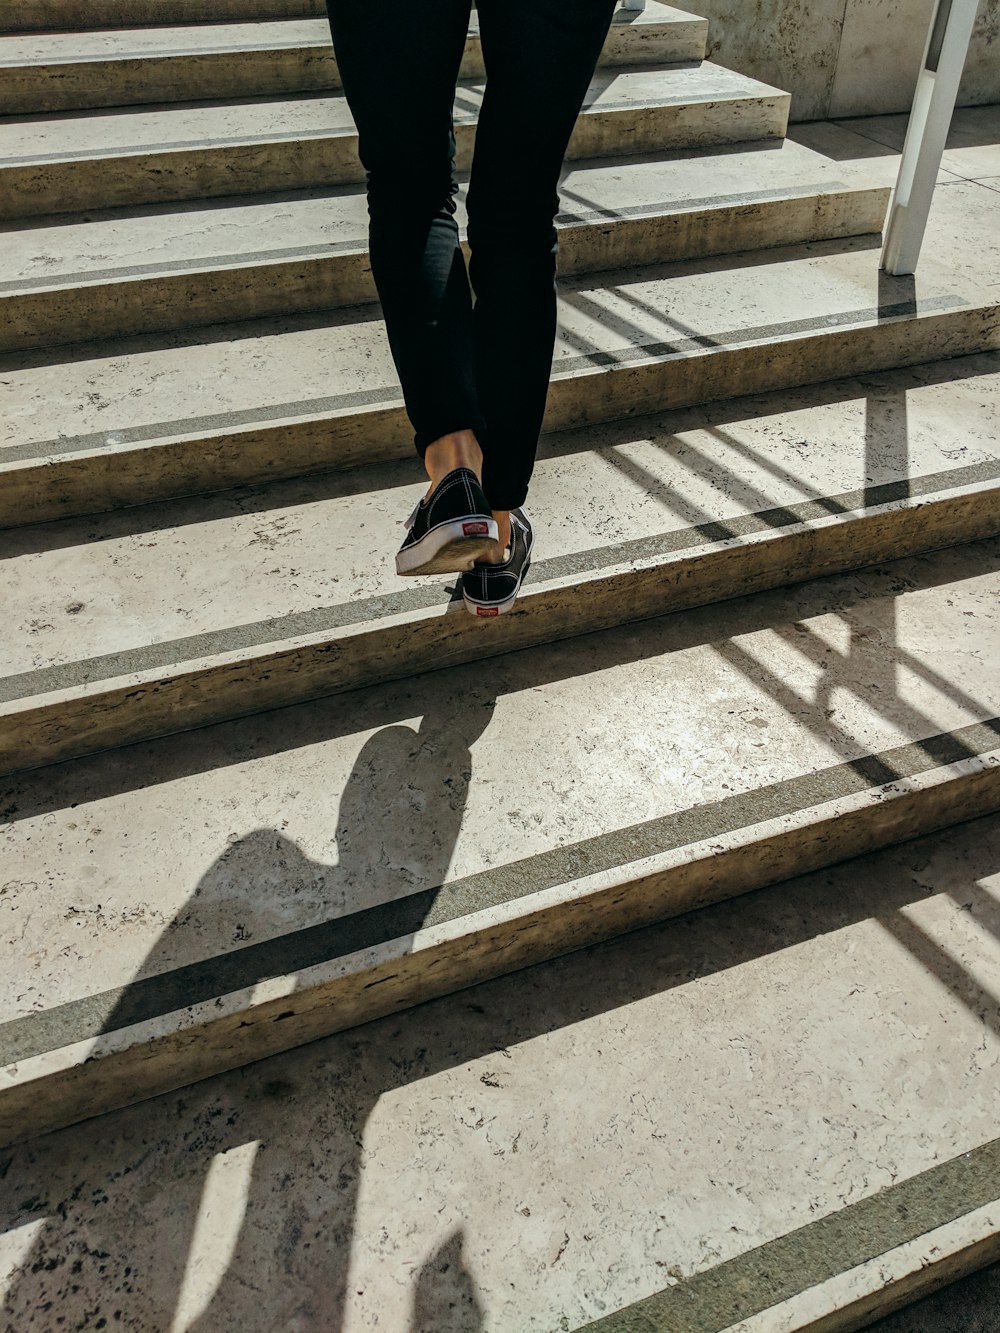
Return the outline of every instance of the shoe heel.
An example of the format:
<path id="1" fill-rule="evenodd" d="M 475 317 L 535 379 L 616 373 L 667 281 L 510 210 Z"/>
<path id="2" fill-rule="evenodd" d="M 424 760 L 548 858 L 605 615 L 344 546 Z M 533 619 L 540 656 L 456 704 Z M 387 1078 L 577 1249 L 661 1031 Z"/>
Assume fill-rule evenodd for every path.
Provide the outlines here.
<path id="1" fill-rule="evenodd" d="M 428 533 L 416 547 L 397 553 L 396 570 L 399 575 L 425 575 L 441 573 L 460 573 L 472 568 L 476 560 L 495 551 L 499 540 L 499 530 L 495 519 L 470 519 L 457 519 Z"/>

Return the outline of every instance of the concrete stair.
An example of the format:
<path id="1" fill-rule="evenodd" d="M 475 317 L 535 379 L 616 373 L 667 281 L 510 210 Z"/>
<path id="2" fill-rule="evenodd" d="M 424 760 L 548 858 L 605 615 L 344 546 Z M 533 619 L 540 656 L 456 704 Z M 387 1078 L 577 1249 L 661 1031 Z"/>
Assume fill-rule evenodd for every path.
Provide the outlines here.
<path id="1" fill-rule="evenodd" d="M 630 928 L 996 808 L 1000 801 L 1000 700 L 983 664 L 1000 660 L 1000 543 L 996 539 L 726 604 L 499 658 L 485 671 L 471 664 L 353 692 L 294 711 L 283 710 L 8 782 L 0 802 L 12 821 L 3 854 L 20 872 L 4 896 L 5 911 L 27 931 L 5 980 L 5 1009 L 18 1015 L 0 1027 L 0 1140 L 17 1139 L 185 1083 Z"/>
<path id="2" fill-rule="evenodd" d="M 272 21 L 283 19 L 322 17 L 325 13 L 324 0 L 20 0 L 19 4 L 5 7 L 0 18 L 0 33 L 8 34 L 127 27 L 139 25 L 176 25 L 197 23 Z"/>
<path id="3" fill-rule="evenodd" d="M 129 5 L 130 32 L 117 0 L 82 7 L 34 1 L 5 16 L 2 190 L 0 526 L 5 622 L 0 665 L 0 855 L 13 869 L 0 890 L 9 960 L 0 970 L 0 1142 L 22 1142 L 607 938 L 1000 809 L 1000 294 L 943 222 L 916 279 L 889 279 L 877 267 L 886 185 L 785 136 L 788 96 L 703 61 L 706 24 L 659 4 L 618 16 L 581 116 L 560 190 L 560 332 L 530 512 L 539 530 L 533 569 L 514 615 L 484 625 L 465 615 L 451 580 L 400 581 L 390 567 L 401 520 L 422 488 L 371 279 L 357 142 L 316 6 L 255 0 Z M 882 1248 L 787 1295 L 741 1311 L 741 1332 L 857 1327 L 849 1321 L 896 1296 L 923 1294 L 929 1251 L 874 1211 Z M 999 1233 L 985 1195 L 975 1218 L 940 1236 L 940 1275 L 986 1263 Z M 460 167 L 467 168 L 483 77 L 473 29 L 457 105 Z M 644 1307 L 600 1328 L 664 1327 L 688 1297 L 659 1293 L 674 1306 Z M 609 1310 L 657 1292 L 617 1286 Z M 209 80 L 219 100 L 194 101 Z"/>
<path id="4" fill-rule="evenodd" d="M 483 628 L 450 600 L 454 580 L 398 579 L 385 552 L 386 538 L 421 493 L 410 463 L 385 465 L 13 531 L 1 540 L 9 631 L 0 660 L 0 772 L 26 768 L 181 729 L 517 649 L 866 564 L 882 558 L 989 536 L 1000 530 L 1000 463 L 995 428 L 1000 401 L 1000 356 L 995 353 L 695 412 L 638 418 L 553 436 L 538 465 L 532 498 L 539 529 L 533 574 L 515 614 Z"/>
<path id="5" fill-rule="evenodd" d="M 225 326 L 152 340 L 9 358 L 3 363 L 8 441 L 0 448 L 4 523 L 25 523 L 159 498 L 408 456 L 412 446 L 379 315 L 369 306 L 327 314 Z M 631 416 L 993 348 L 1000 342 L 1000 293 L 929 259 L 918 286 L 881 275 L 872 237 L 563 279 L 562 328 L 554 364 L 545 428 L 563 431 Z"/>
<path id="6" fill-rule="evenodd" d="M 83 117 L 70 113 L 42 118 L 9 117 L 0 126 L 0 220 L 105 207 L 358 183 L 365 175 L 357 156 L 357 136 L 344 96 L 299 96 L 293 99 L 254 98 L 238 102 L 180 103 L 149 110 L 99 112 Z M 782 139 L 787 125 L 789 95 L 709 63 L 662 66 L 644 65 L 596 72 L 568 149 L 567 160 L 620 152 L 645 153 L 753 139 Z M 470 166 L 482 82 L 467 80 L 458 85 L 455 119 L 458 169 Z"/>
<path id="7" fill-rule="evenodd" d="M 322 18 L 154 27 L 143 29 L 132 26 L 120 32 L 60 33 L 8 38 L 3 47 L 0 115 L 199 100 L 209 88 L 215 98 L 276 96 L 293 93 L 341 89 L 324 9 Z M 602 66 L 702 60 L 706 54 L 707 22 L 657 2 L 640 13 L 617 11 L 601 58 Z M 461 74 L 464 79 L 484 78 L 478 19 L 474 9 Z"/>
<path id="8" fill-rule="evenodd" d="M 284 1328 L 448 1330 L 504 1329 L 777 1331 L 855 1329 L 1000 1256 L 998 1039 L 993 1018 L 1000 825 L 995 816 L 775 886 L 484 985 L 9 1150 L 4 1154 L 5 1227 L 0 1233 L 0 1309 L 11 1329 L 41 1328 L 48 1313 L 139 1328 Z M 233 925 L 219 882 L 177 922 L 176 940 Z M 905 1324 L 908 1333 L 954 1333 L 975 1327 L 953 1303 L 949 1319 Z M 77 937 L 95 935 L 93 918 L 81 913 Z"/>
<path id="9" fill-rule="evenodd" d="M 310 311 L 331 310 L 377 301 L 367 253 L 367 210 L 363 186 L 351 186 L 333 191 L 300 191 L 270 196 L 91 213 L 83 220 L 60 218 L 9 233 L 0 262 L 0 349 L 8 351 Z M 563 209 L 558 218 L 561 274 L 575 275 L 622 265 L 646 265 L 756 248 L 878 233 L 889 191 L 790 141 L 721 148 L 585 160 L 567 169 L 562 184 Z M 459 201 L 459 223 L 465 229 L 464 181 Z"/>

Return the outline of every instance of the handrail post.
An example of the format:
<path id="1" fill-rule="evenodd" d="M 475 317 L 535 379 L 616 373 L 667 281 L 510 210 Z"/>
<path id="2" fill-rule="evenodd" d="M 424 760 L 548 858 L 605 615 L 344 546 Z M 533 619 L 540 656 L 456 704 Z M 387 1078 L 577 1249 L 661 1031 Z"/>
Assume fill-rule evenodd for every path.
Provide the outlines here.
<path id="1" fill-rule="evenodd" d="M 893 276 L 914 274 L 924 236 L 937 177 L 958 94 L 979 0 L 937 0 L 934 16 L 929 31 L 907 131 L 880 265 Z"/>

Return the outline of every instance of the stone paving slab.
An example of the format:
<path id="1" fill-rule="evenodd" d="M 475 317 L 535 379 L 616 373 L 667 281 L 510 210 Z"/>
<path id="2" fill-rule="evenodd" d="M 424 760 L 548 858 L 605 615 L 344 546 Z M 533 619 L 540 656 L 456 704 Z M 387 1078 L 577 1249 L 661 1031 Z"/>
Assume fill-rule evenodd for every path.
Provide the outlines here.
<path id="1" fill-rule="evenodd" d="M 958 108 L 955 112 L 942 159 L 942 167 L 954 175 L 973 180 L 1000 173 L 1000 106 Z M 854 118 L 840 123 L 847 129 L 881 144 L 897 153 L 902 151 L 908 119 L 905 115 Z"/>
<path id="2" fill-rule="evenodd" d="M 930 1274 L 959 1236 L 997 1234 L 998 1071 L 997 996 L 1000 824 L 993 817 L 721 905 L 415 1009 L 5 1153 L 2 1309 L 12 1328 L 42 1331 L 53 1313 L 133 1330 L 294 1329 L 301 1333 L 391 1328 L 406 1333 L 467 1333 L 681 1327 L 688 1333 L 857 1327 L 843 1318 L 865 1272 L 887 1302 L 898 1294 L 903 1253 L 922 1251 Z M 626 1323 L 616 1312 L 665 1292 L 685 1308 L 683 1324 Z M 792 1323 L 774 1297 L 798 1287 L 798 1300 L 839 1319 Z M 889 1325 L 937 1333 L 937 1323 Z"/>

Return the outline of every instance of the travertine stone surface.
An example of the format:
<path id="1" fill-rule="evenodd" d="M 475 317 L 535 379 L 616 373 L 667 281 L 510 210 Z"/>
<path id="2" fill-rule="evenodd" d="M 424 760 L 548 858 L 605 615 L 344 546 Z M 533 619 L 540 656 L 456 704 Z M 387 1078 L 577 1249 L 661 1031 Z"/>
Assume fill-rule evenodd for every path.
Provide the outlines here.
<path id="1" fill-rule="evenodd" d="M 831 116 L 855 116 L 910 111 L 934 0 L 771 0 L 678 0 L 678 7 L 709 19 L 709 57 L 724 65 L 789 90 L 793 96 L 791 119 L 803 122 Z M 996 57 L 996 43 L 1000 29 L 1000 0 L 980 0 L 975 28 L 959 94 L 959 106 L 1000 102 L 1000 64 Z"/>
<path id="2" fill-rule="evenodd" d="M 6 1068 L 0 1106 L 7 1136 L 197 1077 L 544 956 L 997 805 L 1000 651 L 995 542 L 943 552 L 852 577 L 793 589 L 388 686 L 6 783 L 4 865 L 17 867 L 3 899 L 8 929 Z M 526 788 L 524 772 L 546 775 Z"/>
<path id="3" fill-rule="evenodd" d="M 995 1322 L 995 1312 L 1000 1306 L 1000 1263 L 993 1263 L 962 1278 L 909 1307 L 898 1311 L 872 1326 L 873 1333 L 947 1333 L 959 1319 L 966 1333 L 990 1333 L 990 1324 Z"/>
<path id="4" fill-rule="evenodd" d="M 819 153 L 844 169 L 861 168 L 870 180 L 894 189 L 898 178 L 900 159 L 899 151 L 873 138 L 864 130 L 865 120 L 857 118 L 837 121 L 817 121 L 789 126 L 789 140 Z M 955 173 L 942 167 L 937 174 L 937 185 L 960 178 Z M 892 124 L 894 117 L 879 117 L 870 122 L 878 126 Z"/>
<path id="5" fill-rule="evenodd" d="M 726 0 L 679 0 L 678 7 L 709 19 L 708 57 L 730 68 L 749 73 L 788 90 L 792 96 L 791 116 L 795 121 L 818 119 L 829 114 L 829 99 L 835 78 L 847 0 Z"/>
<path id="6" fill-rule="evenodd" d="M 344 96 L 163 106 L 157 109 L 0 121 L 0 218 L 79 211 L 85 208 L 355 183 L 364 180 L 353 122 Z M 599 69 L 592 80 L 568 148 L 568 159 L 655 151 L 751 140 L 782 139 L 787 124 L 788 94 L 723 68 L 707 64 Z M 483 82 L 472 80 L 459 83 L 455 119 L 458 169 L 469 169 Z"/>
<path id="7" fill-rule="evenodd" d="M 883 114 L 908 110 L 913 97 L 936 0 L 847 0 L 835 78 L 823 114 L 833 117 Z"/>
<path id="8" fill-rule="evenodd" d="M 11 523 L 128 502 L 412 454 L 412 446 L 381 321 L 364 309 L 83 348 L 73 359 L 26 353 L 2 376 L 7 438 L 0 449 L 4 522 Z M 932 242 L 917 279 L 889 279 L 878 270 L 879 250 L 870 237 L 768 251 L 763 266 L 759 256 L 732 256 L 561 279 L 561 325 L 547 407 L 546 429 L 561 430 L 669 408 L 984 350 L 1000 343 L 1000 288 L 982 282 L 968 246 L 956 260 L 969 277 L 936 260 Z M 942 256 L 950 262 L 958 246 L 953 240 Z"/>
<path id="9" fill-rule="evenodd" d="M 994 1018 L 1000 965 L 996 935 L 1000 826 L 993 819 L 782 886 L 453 997 L 18 1149 L 5 1158 L 4 1316 L 19 1333 L 45 1329 L 46 1310 L 129 1330 L 293 1329 L 305 1333 L 393 1328 L 404 1333 L 499 1333 L 579 1329 L 667 1288 L 688 1298 L 686 1328 L 720 1330 L 719 1308 L 738 1311 L 740 1331 L 785 1333 L 787 1306 L 758 1315 L 765 1262 L 772 1287 L 816 1280 L 803 1255 L 843 1275 L 799 1297 L 815 1314 L 888 1282 L 885 1300 L 920 1255 L 932 1262 L 997 1226 L 996 1204 L 978 1206 L 944 1227 L 940 1212 L 963 1179 L 980 1191 L 1000 1133 L 1000 1051 Z M 865 1232 L 872 1214 L 892 1222 L 871 1238 Z M 877 1259 L 856 1268 L 865 1244 Z M 817 1252 L 810 1239 L 834 1238 Z"/>
<path id="10" fill-rule="evenodd" d="M 973 181 L 1000 176 L 1000 106 L 985 106 L 958 110 L 953 120 L 942 159 L 942 168 L 952 175 Z M 848 122 L 846 128 L 884 146 L 897 160 L 903 146 L 908 118 L 904 116 L 879 116 L 875 117 L 860 117 Z"/>
<path id="11" fill-rule="evenodd" d="M 847 0 L 842 37 L 833 89 L 824 114 L 834 117 L 909 112 L 934 11 L 934 0 Z M 1000 32 L 1000 0 L 979 0 L 977 17 L 958 97 L 959 107 L 1000 101 L 1000 63 L 997 59 L 996 42 Z"/>
<path id="12" fill-rule="evenodd" d="M 12 631 L 0 682 L 3 752 L 7 771 L 243 713 L 690 606 L 806 577 L 995 533 L 1000 465 L 995 448 L 996 360 L 986 358 L 905 373 L 876 385 L 843 385 L 817 402 L 815 392 L 702 417 L 653 419 L 642 432 L 621 426 L 559 439 L 538 468 L 532 511 L 540 533 L 535 566 L 514 614 L 486 628 L 450 604 L 452 581 L 398 580 L 391 566 L 397 520 L 421 490 L 399 466 L 347 482 L 304 482 L 48 529 L 11 534 L 0 547 L 7 556 Z"/>
<path id="13" fill-rule="evenodd" d="M 141 208 L 123 216 L 120 210 L 10 232 L 0 259 L 0 347 L 14 352 L 71 342 L 376 301 L 367 252 L 368 215 L 362 187 L 342 187 L 336 190 L 260 199 Z M 888 201 L 887 188 L 796 143 L 786 141 L 766 147 L 722 148 L 566 164 L 560 185 L 559 271 L 568 274 L 880 231 Z M 465 231 L 465 182 L 457 201 L 459 227 Z"/>
<path id="14" fill-rule="evenodd" d="M 19 0 L 19 4 L 4 9 L 0 30 L 10 33 L 70 29 L 91 30 L 95 28 L 135 25 L 230 21 L 234 22 L 270 20 L 322 16 L 325 12 L 324 0 Z"/>
<path id="15" fill-rule="evenodd" d="M 964 1277 L 1000 1254 L 1000 1207 L 997 1187 L 1000 1139 L 943 1162 L 876 1195 L 845 1203 L 844 1207 L 795 1231 L 585 1326 L 589 1333 L 638 1333 L 677 1328 L 747 1333 L 852 1333 L 863 1328 L 883 1330 L 882 1316 Z M 966 1322 L 953 1304 L 950 1321 L 944 1326 L 916 1321 L 911 1327 L 918 1333 L 992 1333 L 990 1327 Z M 747 1309 L 759 1312 L 729 1322 Z"/>
<path id="16" fill-rule="evenodd" d="M 755 540 L 831 520 L 857 528 L 863 515 L 890 505 L 923 504 L 951 495 L 995 494 L 1000 486 L 1000 354 L 994 353 L 856 380 L 548 437 L 535 470 L 530 511 L 538 531 L 526 596 L 569 575 L 578 578 L 659 556 L 661 563 L 733 542 L 749 549 Z M 402 579 L 393 570 L 398 525 L 425 489 L 416 461 L 375 467 L 359 475 L 303 479 L 7 532 L 0 537 L 7 633 L 0 648 L 0 683 L 33 670 L 70 684 L 69 664 L 174 643 L 176 661 L 185 661 L 191 636 L 218 633 L 223 650 L 227 630 L 249 622 L 274 622 L 257 640 L 267 644 L 311 610 L 372 600 L 366 618 L 400 608 L 429 592 L 444 611 L 455 578 Z"/>
<path id="17" fill-rule="evenodd" d="M 325 17 L 316 20 L 231 24 L 215 22 L 192 27 L 136 28 L 134 17 L 124 30 L 7 37 L 0 41 L 0 112 L 5 114 L 199 100 L 210 87 L 214 99 L 339 89 L 341 85 Z M 600 61 L 605 65 L 701 60 L 705 50 L 706 22 L 651 0 L 641 12 L 616 10 Z M 477 11 L 473 10 L 469 37 L 460 73 L 465 79 L 484 76 Z"/>

